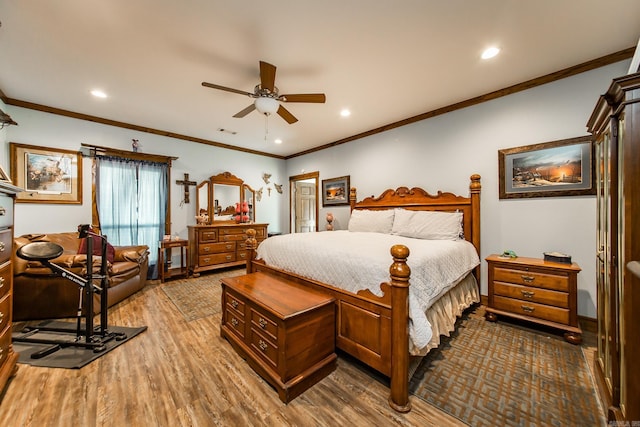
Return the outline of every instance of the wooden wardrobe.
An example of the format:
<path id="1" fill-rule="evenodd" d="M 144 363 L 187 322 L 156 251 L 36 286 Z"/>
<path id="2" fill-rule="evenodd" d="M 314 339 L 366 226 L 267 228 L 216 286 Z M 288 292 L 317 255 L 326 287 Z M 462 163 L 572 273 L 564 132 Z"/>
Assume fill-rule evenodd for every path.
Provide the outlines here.
<path id="1" fill-rule="evenodd" d="M 595 363 L 596 380 L 602 400 L 606 408 L 609 421 L 627 421 L 640 420 L 640 370 L 634 360 L 640 357 L 640 72 L 614 79 L 606 93 L 600 97 L 587 125 L 595 140 L 595 161 L 597 188 L 597 288 L 598 342 Z"/>

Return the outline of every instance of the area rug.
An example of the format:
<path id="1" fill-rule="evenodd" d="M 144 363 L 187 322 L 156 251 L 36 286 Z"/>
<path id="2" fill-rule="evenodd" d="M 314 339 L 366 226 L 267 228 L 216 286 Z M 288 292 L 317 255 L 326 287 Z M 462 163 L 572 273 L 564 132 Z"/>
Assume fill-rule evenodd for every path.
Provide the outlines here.
<path id="1" fill-rule="evenodd" d="M 31 358 L 31 355 L 47 348 L 52 344 L 29 343 L 13 341 L 13 348 L 19 355 L 18 363 L 27 364 L 40 367 L 78 369 L 83 367 L 114 349 L 125 343 L 146 330 L 146 326 L 134 328 L 129 327 L 108 326 L 107 333 L 124 333 L 127 337 L 120 340 L 112 339 L 105 344 L 105 350 L 98 352 L 85 348 L 61 345 L 60 349 L 41 358 Z M 76 338 L 76 333 L 39 332 L 30 336 L 31 338 L 56 340 L 68 342 L 73 342 Z M 55 321 L 47 320 L 35 326 L 55 328 L 68 328 L 73 332 L 76 326 L 76 322 Z M 25 336 L 21 331 L 12 331 L 13 338 Z"/>
<path id="2" fill-rule="evenodd" d="M 191 321 L 216 314 L 221 311 L 221 290 L 220 279 L 224 277 L 237 276 L 246 274 L 246 270 L 244 267 L 239 269 L 227 270 L 218 273 L 208 274 L 204 274 L 197 278 L 182 279 L 164 283 L 161 288 L 187 321 Z"/>
<path id="3" fill-rule="evenodd" d="M 606 424 L 601 410 L 586 359 L 580 346 L 567 343 L 560 337 L 501 321 L 494 323 L 486 321 L 476 313 L 470 312 L 459 320 L 456 331 L 451 337 L 445 338 L 439 348 L 431 351 L 421 362 L 410 382 L 410 393 L 471 426 L 602 426 Z"/>

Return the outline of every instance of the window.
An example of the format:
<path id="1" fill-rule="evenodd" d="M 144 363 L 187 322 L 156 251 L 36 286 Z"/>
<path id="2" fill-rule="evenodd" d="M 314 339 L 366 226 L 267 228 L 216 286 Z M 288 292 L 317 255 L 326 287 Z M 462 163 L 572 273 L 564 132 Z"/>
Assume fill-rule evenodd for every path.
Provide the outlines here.
<path id="1" fill-rule="evenodd" d="M 150 248 L 149 265 L 149 276 L 153 278 L 157 277 L 157 251 L 153 250 L 166 232 L 167 212 L 169 203 L 167 186 L 169 173 L 169 164 L 120 157 L 98 156 L 95 159 L 95 207 L 101 232 L 106 236 L 111 244 L 120 246 L 145 244 Z"/>

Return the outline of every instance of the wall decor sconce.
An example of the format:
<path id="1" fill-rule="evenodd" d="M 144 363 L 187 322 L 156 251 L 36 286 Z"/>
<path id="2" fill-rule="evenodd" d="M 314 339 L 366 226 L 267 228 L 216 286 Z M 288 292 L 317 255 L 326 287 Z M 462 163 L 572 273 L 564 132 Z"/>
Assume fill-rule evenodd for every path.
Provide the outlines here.
<path id="1" fill-rule="evenodd" d="M 13 120 L 10 116 L 0 109 L 0 129 L 2 129 L 7 126 L 12 125 L 18 125 L 18 123 Z"/>

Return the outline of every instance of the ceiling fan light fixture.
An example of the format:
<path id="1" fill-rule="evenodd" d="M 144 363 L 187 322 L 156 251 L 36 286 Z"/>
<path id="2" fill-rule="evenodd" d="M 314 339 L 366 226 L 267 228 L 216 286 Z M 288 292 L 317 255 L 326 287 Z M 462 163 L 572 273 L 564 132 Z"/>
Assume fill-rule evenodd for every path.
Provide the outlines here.
<path id="1" fill-rule="evenodd" d="M 277 112 L 280 105 L 276 99 L 268 97 L 257 97 L 254 103 L 256 110 L 265 115 L 269 115 L 273 114 Z"/>

